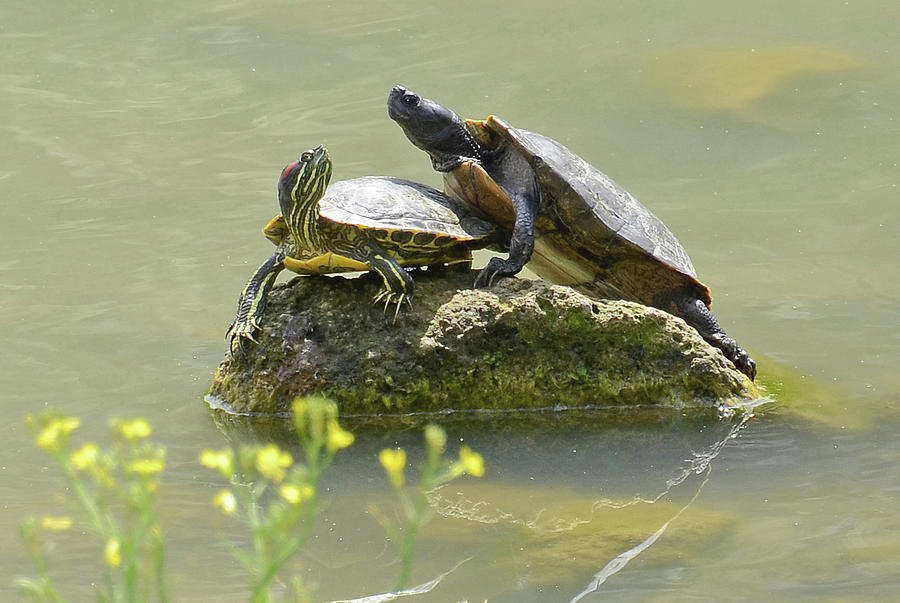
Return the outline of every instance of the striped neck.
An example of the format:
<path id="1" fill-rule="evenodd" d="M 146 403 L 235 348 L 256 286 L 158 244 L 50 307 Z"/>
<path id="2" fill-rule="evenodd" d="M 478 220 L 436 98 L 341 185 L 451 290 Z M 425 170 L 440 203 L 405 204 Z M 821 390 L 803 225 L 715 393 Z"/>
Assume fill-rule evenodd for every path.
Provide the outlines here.
<path id="1" fill-rule="evenodd" d="M 319 228 L 320 202 L 320 196 L 309 202 L 294 202 L 289 215 L 284 215 L 298 251 L 317 251 L 323 249 L 322 238 Z"/>
<path id="2" fill-rule="evenodd" d="M 324 250 L 323 237 L 319 228 L 320 204 L 330 180 L 332 169 L 331 163 L 324 146 L 320 146 L 304 153 L 297 161 L 290 164 L 285 168 L 279 181 L 278 190 L 279 206 L 299 252 Z"/>

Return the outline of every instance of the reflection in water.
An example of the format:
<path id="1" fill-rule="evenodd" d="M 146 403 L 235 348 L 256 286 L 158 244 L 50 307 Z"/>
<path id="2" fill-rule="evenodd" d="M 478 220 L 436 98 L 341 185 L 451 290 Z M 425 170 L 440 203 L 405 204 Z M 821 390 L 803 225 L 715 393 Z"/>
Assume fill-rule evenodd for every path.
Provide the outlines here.
<path id="1" fill-rule="evenodd" d="M 631 561 L 655 543 L 665 532 L 671 522 L 677 520 L 680 515 L 696 500 L 709 478 L 709 469 L 707 469 L 707 476 L 700 485 L 695 494 L 688 503 L 649 537 L 636 546 L 626 551 L 611 561 L 598 572 L 593 577 L 584 590 L 571 599 L 572 603 L 582 600 L 585 596 L 598 591 L 600 587 L 609 577 L 623 569 Z"/>
<path id="2" fill-rule="evenodd" d="M 730 511 L 693 504 L 709 478 L 710 466 L 749 423 L 753 408 L 724 418 L 713 411 L 680 412 L 652 409 L 625 411 L 588 410 L 520 413 L 463 413 L 387 418 L 357 417 L 341 421 L 358 436 L 354 445 L 339 456 L 326 480 L 330 498 L 326 520 L 370 524 L 354 535 L 342 529 L 334 534 L 339 540 L 319 539 L 309 552 L 311 557 L 330 561 L 314 565 L 317 578 L 330 585 L 330 577 L 368 571 L 374 558 L 382 565 L 391 558 L 372 518 L 359 517 L 363 501 L 389 515 L 394 502 L 371 484 L 374 460 L 382 446 L 406 448 L 412 466 L 424 455 L 420 429 L 426 420 L 442 424 L 453 442 L 454 434 L 485 457 L 487 472 L 484 478 L 458 481 L 431 492 L 428 500 L 438 516 L 421 532 L 416 576 L 442 576 L 439 584 L 422 584 L 439 592 L 454 592 L 459 581 L 483 586 L 472 594 L 511 593 L 503 582 L 510 574 L 528 592 L 553 583 L 573 593 L 585 588 L 585 579 L 609 564 L 607 578 L 634 556 L 653 549 L 652 564 L 667 559 L 690 559 L 730 530 L 735 518 Z M 262 421 L 214 413 L 226 438 L 237 442 L 277 440 L 290 446 L 289 422 L 272 419 Z M 320 591 L 321 597 L 346 598 L 347 586 Z M 461 563 L 472 556 L 474 563 Z"/>
<path id="3" fill-rule="evenodd" d="M 509 457 L 488 453 L 489 461 L 508 471 L 522 451 L 515 448 L 518 438 L 538 443 L 542 453 L 541 465 L 553 468 L 557 476 L 535 480 L 533 475 L 523 481 L 522 476 L 510 481 L 448 485 L 431 492 L 428 500 L 441 517 L 452 520 L 455 542 L 476 523 L 514 533 L 521 552 L 515 555 L 519 582 L 538 586 L 567 575 L 574 586 L 593 564 L 606 558 L 606 563 L 576 600 L 599 589 L 606 580 L 656 543 L 673 523 L 689 511 L 685 526 L 676 526 L 666 547 L 685 556 L 724 528 L 731 519 L 727 512 L 691 509 L 710 477 L 712 462 L 746 425 L 753 414 L 749 411 L 731 419 L 704 423 L 701 430 L 691 421 L 669 423 L 647 422 L 642 429 L 633 429 L 634 415 L 616 420 L 581 414 L 565 425 L 581 422 L 581 431 L 565 429 L 567 440 L 548 441 L 542 433 L 552 421 L 545 418 L 534 422 L 531 428 L 516 434 L 503 432 Z M 604 483 L 600 490 L 621 493 L 637 487 L 639 493 L 628 496 L 591 496 L 590 485 L 602 479 Z M 614 467 L 608 462 L 611 447 L 627 467 Z M 643 476 L 637 482 L 621 478 L 629 473 Z M 585 482 L 574 491 L 568 484 Z M 529 464 L 518 461 L 518 466 L 527 469 Z M 584 458 L 572 457 L 574 450 Z M 678 456 L 675 450 L 691 454 Z"/>
<path id="4" fill-rule="evenodd" d="M 423 595 L 430 593 L 448 576 L 454 572 L 461 566 L 472 559 L 471 557 L 462 560 L 453 567 L 435 578 L 419 585 L 393 592 L 376 594 L 350 599 L 345 599 L 335 600 L 330 603 L 381 603 L 407 597 Z"/>

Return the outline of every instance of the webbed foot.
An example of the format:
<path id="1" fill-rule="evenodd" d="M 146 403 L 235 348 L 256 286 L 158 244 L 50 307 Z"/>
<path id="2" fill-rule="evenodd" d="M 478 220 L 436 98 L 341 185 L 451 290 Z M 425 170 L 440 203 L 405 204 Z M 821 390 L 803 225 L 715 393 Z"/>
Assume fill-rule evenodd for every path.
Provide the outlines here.
<path id="1" fill-rule="evenodd" d="M 755 380 L 757 370 L 755 361 L 748 355 L 746 351 L 740 348 L 735 340 L 723 333 L 719 333 L 710 337 L 710 343 L 722 350 L 724 354 L 735 366 L 738 370 L 746 375 L 751 381 Z"/>
<path id="2" fill-rule="evenodd" d="M 498 278 L 511 277 L 518 273 L 523 267 L 516 262 L 508 260 L 504 260 L 498 257 L 492 257 L 488 263 L 480 272 L 476 278 L 474 285 L 475 288 L 484 288 L 492 286 Z"/>

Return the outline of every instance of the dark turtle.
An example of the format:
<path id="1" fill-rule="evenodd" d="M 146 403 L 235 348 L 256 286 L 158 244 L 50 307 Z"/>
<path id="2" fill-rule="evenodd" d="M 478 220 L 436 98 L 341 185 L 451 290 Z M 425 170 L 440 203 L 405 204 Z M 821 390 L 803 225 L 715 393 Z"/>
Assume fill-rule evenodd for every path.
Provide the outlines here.
<path id="1" fill-rule="evenodd" d="M 692 325 L 708 342 L 722 350 L 738 369 L 753 379 L 756 372 L 755 362 L 725 333 L 707 307 L 712 302 L 709 288 L 698 280 L 689 256 L 668 228 L 650 211 L 602 172 L 562 145 L 543 135 L 512 127 L 492 115 L 483 121 L 463 120 L 454 112 L 401 86 L 395 86 L 388 97 L 388 113 L 414 145 L 430 154 L 434 169 L 444 174 L 445 193 L 476 208 L 511 233 L 509 258 L 492 258 L 476 279 L 476 286 L 490 285 L 496 278 L 517 274 L 526 263 L 538 275 L 553 282 L 569 285 L 594 296 L 630 299 L 668 311 Z"/>
<path id="2" fill-rule="evenodd" d="M 395 320 L 401 304 L 411 296 L 414 282 L 404 267 L 471 262 L 471 250 L 498 244 L 501 238 L 495 226 L 473 215 L 467 207 L 432 188 L 412 181 L 386 177 L 365 177 L 329 184 L 332 167 L 326 148 L 322 145 L 306 152 L 284 168 L 278 183 L 278 198 L 282 213 L 271 220 L 263 232 L 278 248 L 257 270 L 240 295 L 237 314 L 226 335 L 233 347 L 244 338 L 252 340 L 265 304 L 265 299 L 278 274 L 285 268 L 300 274 L 317 274 L 373 270 L 383 278 L 383 287 L 375 298 L 375 302 L 396 303 Z"/>

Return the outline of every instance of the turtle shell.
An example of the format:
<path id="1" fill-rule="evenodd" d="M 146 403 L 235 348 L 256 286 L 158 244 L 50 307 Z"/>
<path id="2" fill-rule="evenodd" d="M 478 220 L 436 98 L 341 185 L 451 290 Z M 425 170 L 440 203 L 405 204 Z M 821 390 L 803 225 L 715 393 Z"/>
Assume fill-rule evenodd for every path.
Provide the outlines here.
<path id="1" fill-rule="evenodd" d="M 422 235 L 423 240 L 429 236 L 445 237 L 457 242 L 475 241 L 488 238 L 494 233 L 494 227 L 484 220 L 474 216 L 468 207 L 431 187 L 408 180 L 389 177 L 368 176 L 354 179 L 334 182 L 328 188 L 320 203 L 320 216 L 333 222 L 353 225 L 363 229 L 386 232 L 393 239 L 404 242 L 417 235 Z"/>
<path id="2" fill-rule="evenodd" d="M 696 272 L 686 251 L 662 221 L 614 181 L 560 143 L 540 134 L 512 127 L 493 115 L 482 121 L 466 120 L 470 132 L 490 153 L 507 152 L 520 154 L 533 169 L 542 197 L 535 225 L 535 251 L 529 266 L 537 275 L 562 284 L 578 286 L 590 293 L 636 300 L 651 305 L 661 294 L 685 288 L 709 305 L 711 298 L 709 289 L 696 278 Z M 477 199 L 476 206 L 506 228 L 511 226 L 511 202 L 481 166 L 472 162 L 465 162 L 444 177 L 448 192 L 471 202 L 473 193 Z"/>
<path id="3" fill-rule="evenodd" d="M 331 183 L 319 203 L 320 219 L 341 227 L 352 227 L 370 232 L 402 266 L 414 266 L 435 263 L 451 263 L 471 260 L 470 248 L 492 244 L 497 237 L 495 225 L 474 215 L 465 204 L 450 198 L 434 188 L 408 180 L 389 177 L 369 176 Z M 300 274 L 324 274 L 370 270 L 365 263 L 327 251 L 315 254 L 300 254 L 294 244 L 288 227 L 282 215 L 277 215 L 263 228 L 263 234 L 274 244 L 283 248 L 286 256 L 284 262 L 286 268 Z"/>

